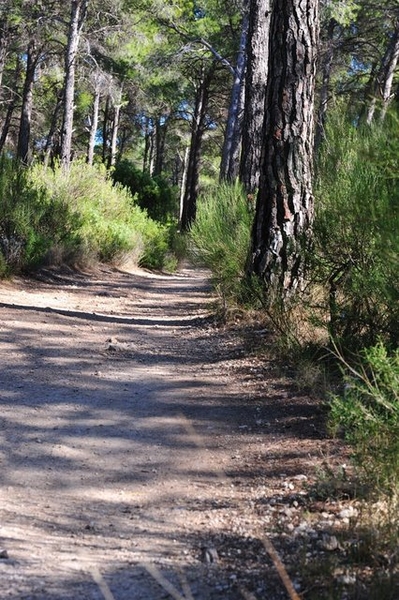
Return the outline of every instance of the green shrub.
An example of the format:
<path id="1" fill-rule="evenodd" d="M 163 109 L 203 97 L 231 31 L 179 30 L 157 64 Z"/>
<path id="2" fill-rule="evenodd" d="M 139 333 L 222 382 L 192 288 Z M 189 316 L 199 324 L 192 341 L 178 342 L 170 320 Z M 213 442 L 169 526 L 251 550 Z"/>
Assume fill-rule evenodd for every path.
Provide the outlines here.
<path id="1" fill-rule="evenodd" d="M 75 240 L 71 228 L 76 227 L 76 220 L 66 204 L 60 201 L 52 201 L 46 189 L 33 183 L 28 170 L 17 163 L 3 156 L 0 160 L 0 243 L 1 259 L 0 274 L 5 275 L 12 272 L 34 268 L 43 261 L 51 246 L 67 239 L 72 244 Z"/>
<path id="2" fill-rule="evenodd" d="M 171 220 L 177 220 L 179 210 L 176 190 L 172 188 L 162 176 L 156 176 L 152 177 L 148 172 L 143 172 L 136 168 L 132 163 L 127 160 L 121 160 L 115 167 L 112 173 L 112 177 L 115 182 L 129 189 L 130 193 L 136 198 L 138 206 L 147 211 L 148 215 L 154 220 L 162 223 L 166 223 Z"/>
<path id="3" fill-rule="evenodd" d="M 46 262 L 85 263 L 98 260 L 112 262 L 128 261 L 151 268 L 162 268 L 169 260 L 169 229 L 149 218 L 147 213 L 137 206 L 128 190 L 112 182 L 103 166 L 94 167 L 78 162 L 73 163 L 68 171 L 58 166 L 53 170 L 40 165 L 27 169 L 4 156 L 0 161 L 0 276 L 37 267 Z"/>
<path id="4" fill-rule="evenodd" d="M 399 174 L 396 168 L 399 145 L 399 121 L 390 118 L 384 126 L 358 129 L 338 115 L 331 119 L 326 140 L 319 159 L 317 184 L 315 189 L 316 201 L 316 217 L 314 225 L 314 243 L 311 259 L 314 279 L 326 287 L 325 305 L 329 316 L 330 336 L 344 346 L 355 348 L 372 345 L 382 336 L 390 343 L 397 344 L 399 340 L 399 234 Z"/>
<path id="5" fill-rule="evenodd" d="M 37 185 L 46 188 L 54 204 L 66 204 L 72 214 L 77 215 L 75 237 L 80 242 L 73 248 L 64 248 L 63 253 L 65 258 L 73 250 L 77 260 L 84 262 L 92 259 L 110 262 L 130 261 L 151 268 L 160 268 L 166 259 L 168 240 L 167 232 L 164 227 L 154 221 L 137 205 L 127 189 L 113 183 L 103 165 L 89 166 L 84 163 L 74 162 L 67 172 L 60 167 L 50 170 L 40 166 L 35 167 L 32 176 Z"/>
<path id="6" fill-rule="evenodd" d="M 225 301 L 238 300 L 242 299 L 244 277 L 250 243 L 251 228 L 253 218 L 246 195 L 240 185 L 221 184 L 210 189 L 198 199 L 197 214 L 196 219 L 189 232 L 189 240 L 193 257 L 201 262 L 211 270 L 215 286 Z"/>
<path id="7" fill-rule="evenodd" d="M 361 352 L 361 362 L 354 367 L 350 365 L 342 358 L 345 370 L 345 391 L 343 395 L 332 396 L 331 409 L 331 424 L 334 431 L 342 430 L 346 438 L 353 447 L 355 463 L 365 481 L 373 490 L 392 496 L 399 491 L 399 350 L 395 350 L 390 356 L 382 341 Z"/>

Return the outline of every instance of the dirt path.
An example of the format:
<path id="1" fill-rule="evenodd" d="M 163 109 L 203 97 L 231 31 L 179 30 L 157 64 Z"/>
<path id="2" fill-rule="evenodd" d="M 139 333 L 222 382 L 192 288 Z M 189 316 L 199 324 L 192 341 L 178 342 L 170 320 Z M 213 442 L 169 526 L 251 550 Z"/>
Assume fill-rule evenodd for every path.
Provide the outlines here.
<path id="1" fill-rule="evenodd" d="M 317 409 L 306 396 L 292 400 L 294 393 L 290 386 L 274 386 L 264 367 L 247 355 L 238 336 L 215 329 L 209 318 L 209 290 L 203 273 L 187 269 L 172 277 L 103 269 L 87 275 L 66 271 L 43 272 L 40 280 L 18 280 L 0 285 L 1 345 L 0 481 L 0 582 L 1 598 L 47 600 L 76 599 L 155 600 L 172 597 L 204 599 L 267 598 L 271 600 L 288 597 L 261 540 L 278 506 L 293 506 L 293 494 L 300 496 L 304 481 L 312 477 L 315 461 L 329 445 L 318 430 Z M 302 522 L 289 515 L 291 537 Z"/>

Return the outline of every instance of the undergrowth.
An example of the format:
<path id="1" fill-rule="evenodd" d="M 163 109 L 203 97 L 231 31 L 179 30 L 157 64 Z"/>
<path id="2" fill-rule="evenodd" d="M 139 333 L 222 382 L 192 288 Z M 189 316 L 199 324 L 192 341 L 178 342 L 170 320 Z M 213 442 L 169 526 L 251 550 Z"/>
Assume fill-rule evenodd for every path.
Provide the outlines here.
<path id="1" fill-rule="evenodd" d="M 170 227 L 155 222 L 136 204 L 129 191 L 111 182 L 105 167 L 88 165 L 80 162 L 73 162 L 68 172 L 59 165 L 52 169 L 39 165 L 26 169 L 4 156 L 0 163 L 0 275 L 31 269 L 46 263 L 86 264 L 97 261 L 118 263 L 127 262 L 151 268 L 163 269 L 169 259 Z"/>
<path id="2" fill-rule="evenodd" d="M 250 243 L 251 228 L 253 216 L 243 189 L 239 184 L 233 185 L 223 183 L 211 188 L 199 198 L 197 208 L 197 216 L 189 234 L 189 240 L 192 258 L 210 269 L 214 286 L 222 301 L 225 311 L 241 303 L 245 294 L 244 281 L 245 269 Z"/>

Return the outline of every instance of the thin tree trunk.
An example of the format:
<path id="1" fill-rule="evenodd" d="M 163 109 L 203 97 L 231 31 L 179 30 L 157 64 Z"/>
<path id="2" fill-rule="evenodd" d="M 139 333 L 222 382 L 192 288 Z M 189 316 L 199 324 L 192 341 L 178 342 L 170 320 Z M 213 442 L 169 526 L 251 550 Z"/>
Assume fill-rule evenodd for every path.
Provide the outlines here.
<path id="1" fill-rule="evenodd" d="M 184 198 L 186 187 L 187 182 L 188 162 L 190 149 L 191 148 L 187 147 L 184 154 L 183 161 L 183 166 L 181 182 L 180 189 L 180 201 L 179 222 L 182 221 Z"/>
<path id="2" fill-rule="evenodd" d="M 238 177 L 242 130 L 242 124 L 245 90 L 245 77 L 247 50 L 248 27 L 249 19 L 247 10 L 244 6 L 244 13 L 242 21 L 241 34 L 239 49 L 235 71 L 228 114 L 226 133 L 222 153 L 222 157 L 220 169 L 220 177 L 222 180 L 233 181 Z"/>
<path id="3" fill-rule="evenodd" d="M 51 156 L 54 160 L 54 157 L 59 155 L 59 140 L 57 135 L 56 137 L 57 126 L 60 112 L 62 107 L 63 99 L 63 94 L 62 90 L 57 92 L 57 101 L 53 113 L 50 126 L 49 133 L 48 133 L 44 150 L 44 165 L 47 167 Z"/>
<path id="4" fill-rule="evenodd" d="M 116 104 L 114 107 L 114 114 L 112 130 L 110 150 L 108 165 L 109 167 L 113 167 L 116 164 L 117 148 L 118 131 L 120 114 L 121 104 Z"/>
<path id="5" fill-rule="evenodd" d="M 150 153 L 151 137 L 151 120 L 148 116 L 145 119 L 144 145 L 143 168 L 143 172 L 149 171 L 149 166 L 150 162 L 149 157 Z"/>
<path id="6" fill-rule="evenodd" d="M 263 131 L 265 104 L 265 97 L 268 69 L 269 45 L 270 11 L 271 0 L 251 0 L 250 6 L 249 29 L 247 49 L 247 64 L 245 106 L 243 124 L 242 148 L 240 168 L 240 179 L 248 194 L 253 194 L 257 191 L 259 184 L 263 138 Z"/>
<path id="7" fill-rule="evenodd" d="M 24 84 L 22 96 L 22 103 L 17 150 L 17 158 L 24 164 L 28 164 L 30 159 L 30 141 L 31 123 L 33 103 L 33 86 L 37 62 L 37 56 L 35 56 L 36 45 L 35 40 L 31 40 L 28 45 L 26 56 L 26 68 Z"/>
<path id="8" fill-rule="evenodd" d="M 7 138 L 12 118 L 15 109 L 16 103 L 16 97 L 12 101 L 8 103 L 7 111 L 4 120 L 0 136 L 0 153 L 3 151 Z"/>
<path id="9" fill-rule="evenodd" d="M 203 134 L 205 130 L 205 120 L 209 97 L 209 88 L 211 80 L 213 76 L 213 68 L 206 73 L 203 67 L 201 79 L 198 85 L 196 94 L 189 153 L 187 168 L 187 176 L 184 194 L 180 227 L 182 231 L 187 231 L 195 220 L 196 214 L 198 191 L 200 164 Z"/>
<path id="10" fill-rule="evenodd" d="M 108 152 L 108 145 L 109 139 L 108 141 L 109 124 L 110 102 L 110 97 L 108 93 L 106 100 L 104 110 L 104 114 L 102 130 L 102 160 L 103 164 L 107 164 Z"/>
<path id="11" fill-rule="evenodd" d="M 378 104 L 380 104 L 379 118 L 382 122 L 386 115 L 392 96 L 393 77 L 399 60 L 399 18 L 395 24 L 395 29 L 386 50 L 376 79 L 374 83 L 373 95 L 367 112 L 366 121 L 369 126 L 373 121 Z"/>
<path id="12" fill-rule="evenodd" d="M 316 127 L 315 136 L 315 154 L 317 154 L 319 148 L 325 137 L 325 126 L 327 114 L 330 91 L 330 85 L 331 75 L 335 50 L 334 35 L 337 24 L 334 19 L 330 19 L 327 30 L 327 35 L 326 46 L 322 60 L 321 70 L 322 78 Z"/>
<path id="13" fill-rule="evenodd" d="M 69 168 L 71 158 L 72 146 L 74 108 L 75 78 L 76 65 L 76 61 L 80 36 L 86 13 L 88 0 L 71 0 L 71 13 L 69 27 L 67 48 L 65 58 L 64 102 L 64 109 L 62 130 L 61 137 L 61 162 L 64 168 Z"/>
<path id="14" fill-rule="evenodd" d="M 5 69 L 9 40 L 8 35 L 9 37 L 9 24 L 7 19 L 0 22 L 0 92 L 1 94 L 3 74 Z"/>
<path id="15" fill-rule="evenodd" d="M 154 174 L 155 156 L 154 132 L 153 130 L 150 136 L 149 145 L 148 166 L 148 171 L 151 176 Z"/>
<path id="16" fill-rule="evenodd" d="M 87 163 L 92 166 L 94 159 L 94 152 L 97 132 L 98 128 L 99 118 L 100 96 L 100 90 L 98 87 L 95 91 L 94 95 L 91 124 L 90 128 L 88 148 L 87 157 Z"/>
<path id="17" fill-rule="evenodd" d="M 162 124 L 163 117 L 159 117 L 156 122 L 155 127 L 155 156 L 153 176 L 162 174 L 163 169 L 164 157 L 165 139 L 166 141 L 167 123 L 165 118 Z"/>
<path id="18" fill-rule="evenodd" d="M 391 50 L 386 68 L 384 82 L 381 92 L 382 100 L 382 104 L 380 116 L 380 121 L 384 120 L 391 101 L 393 97 L 392 91 L 394 74 L 398 64 L 399 56 L 399 19 L 397 20 L 391 46 Z"/>
<path id="19" fill-rule="evenodd" d="M 312 165 L 314 138 L 314 104 L 316 61 L 318 41 L 318 0 L 274 0 L 270 32 L 269 70 L 266 97 L 264 148 L 264 156 L 252 238 L 252 262 L 250 271 L 263 279 L 269 292 L 276 291 L 285 299 L 302 283 L 304 274 L 303 243 L 310 235 L 314 209 L 312 189 Z"/>
<path id="20" fill-rule="evenodd" d="M 18 96 L 17 92 L 18 88 L 18 82 L 20 77 L 21 69 L 21 61 L 18 57 L 14 74 L 14 84 L 13 88 L 12 97 L 7 103 L 7 109 L 5 117 L 2 125 L 0 137 L 0 153 L 2 152 L 6 143 L 7 138 L 14 111 L 16 107 Z"/>

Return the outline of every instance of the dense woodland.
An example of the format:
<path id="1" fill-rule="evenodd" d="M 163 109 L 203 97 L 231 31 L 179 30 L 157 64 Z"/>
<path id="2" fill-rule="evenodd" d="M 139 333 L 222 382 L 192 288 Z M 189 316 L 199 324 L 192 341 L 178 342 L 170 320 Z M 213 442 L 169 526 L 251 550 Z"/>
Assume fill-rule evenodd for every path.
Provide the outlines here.
<path id="1" fill-rule="evenodd" d="M 331 425 L 352 443 L 360 478 L 373 497 L 397 498 L 399 453 L 399 167 L 399 6 L 396 0 L 180 0 L 164 2 L 157 0 L 2 0 L 0 7 L 0 274 L 4 277 L 52 263 L 86 264 L 92 261 L 129 262 L 159 269 L 173 269 L 185 254 L 209 267 L 226 314 L 256 311 L 257 319 L 268 318 L 279 338 L 280 348 L 300 376 L 300 367 L 318 383 L 332 375 Z M 382 540 L 394 566 L 398 524 L 388 521 L 389 538 Z M 335 356 L 341 364 L 345 391 L 336 383 Z"/>

